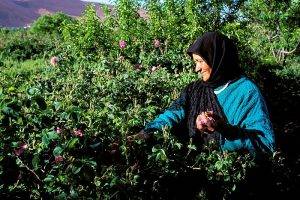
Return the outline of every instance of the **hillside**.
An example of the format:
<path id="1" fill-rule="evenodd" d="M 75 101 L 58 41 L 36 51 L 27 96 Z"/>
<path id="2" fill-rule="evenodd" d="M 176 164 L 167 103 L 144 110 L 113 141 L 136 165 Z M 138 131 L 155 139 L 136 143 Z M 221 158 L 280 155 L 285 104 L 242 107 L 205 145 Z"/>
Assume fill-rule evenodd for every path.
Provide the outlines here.
<path id="1" fill-rule="evenodd" d="M 0 27 L 22 27 L 26 26 L 31 23 L 37 18 L 41 15 L 49 13 L 59 12 L 59 11 L 63 12 L 72 16 L 79 16 L 84 9 L 88 2 L 83 2 L 79 0 L 21 0 L 0 0 Z M 104 15 L 102 11 L 98 6 L 98 14 L 100 17 Z"/>

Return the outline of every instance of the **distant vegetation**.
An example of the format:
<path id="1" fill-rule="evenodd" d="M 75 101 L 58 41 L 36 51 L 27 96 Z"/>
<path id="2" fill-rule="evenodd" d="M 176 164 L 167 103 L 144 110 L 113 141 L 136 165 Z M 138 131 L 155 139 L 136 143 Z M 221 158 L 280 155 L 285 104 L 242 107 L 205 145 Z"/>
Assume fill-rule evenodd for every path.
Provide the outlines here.
<path id="1" fill-rule="evenodd" d="M 100 20 L 93 6 L 88 6 L 81 17 L 74 19 L 62 13 L 43 16 L 36 20 L 29 29 L 0 30 L 0 196 L 7 198 L 17 197 L 39 199 L 89 198 L 94 199 L 174 199 L 183 195 L 184 199 L 202 199 L 283 198 L 288 199 L 295 195 L 299 195 L 300 168 L 299 163 L 299 134 L 300 125 L 298 112 L 300 97 L 299 85 L 300 71 L 299 43 L 300 31 L 300 1 L 281 1 L 245 0 L 229 1 L 167 0 L 162 3 L 158 0 L 149 0 L 143 7 L 147 12 L 147 17 L 141 18 L 136 11 L 140 8 L 139 1 L 129 0 L 118 0 L 116 6 L 116 13 L 104 6 L 105 18 Z M 276 135 L 277 151 L 272 157 L 262 161 L 254 160 L 249 154 L 233 153 L 221 153 L 207 149 L 200 153 L 193 141 L 182 141 L 167 130 L 156 134 L 152 141 L 148 143 L 137 141 L 129 145 L 126 140 L 126 136 L 137 133 L 149 121 L 164 110 L 178 95 L 185 85 L 198 78 L 193 72 L 193 64 L 186 53 L 187 47 L 199 36 L 210 30 L 217 30 L 236 40 L 239 48 L 241 64 L 248 76 L 256 81 L 266 97 Z"/>

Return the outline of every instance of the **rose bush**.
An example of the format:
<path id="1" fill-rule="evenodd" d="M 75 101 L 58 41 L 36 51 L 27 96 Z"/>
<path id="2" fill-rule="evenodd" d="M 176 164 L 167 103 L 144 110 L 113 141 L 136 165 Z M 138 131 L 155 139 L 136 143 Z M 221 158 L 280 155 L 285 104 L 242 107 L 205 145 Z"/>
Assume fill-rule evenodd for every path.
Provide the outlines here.
<path id="1" fill-rule="evenodd" d="M 233 21 L 241 18 L 235 14 L 244 12 L 239 5 L 226 5 L 229 13 L 218 15 L 224 3 L 198 4 L 193 1 L 149 1 L 147 17 L 139 18 L 136 1 L 118 1 L 117 13 L 105 9 L 105 19 L 99 19 L 93 6 L 89 6 L 80 18 L 72 20 L 52 20 L 50 16 L 43 18 L 52 22 L 48 27 L 42 19 L 36 26 L 43 21 L 39 34 L 16 30 L 1 30 L 0 35 L 0 150 L 0 196 L 6 198 L 42 199 L 68 198 L 119 199 L 163 199 L 179 197 L 183 194 L 185 199 L 230 199 L 253 194 L 262 185 L 275 196 L 286 196 L 296 193 L 299 183 L 297 154 L 292 147 L 297 147 L 297 118 L 293 115 L 298 104 L 298 82 L 297 64 L 292 68 L 287 68 L 297 61 L 293 54 L 287 55 L 285 68 L 281 71 L 271 50 L 290 40 L 285 48 L 291 48 L 299 36 L 299 30 L 290 28 L 290 32 L 283 32 L 270 45 L 266 34 L 277 32 L 265 24 L 257 24 L 257 19 L 264 16 L 271 20 L 273 16 L 268 16 L 268 9 L 262 1 L 252 1 L 262 4 L 264 15 L 252 15 L 254 3 L 246 4 L 245 21 Z M 264 90 L 272 106 L 271 110 L 277 133 L 285 132 L 287 136 L 281 135 L 283 151 L 290 153 L 288 157 L 276 153 L 269 163 L 259 163 L 266 168 L 261 169 L 248 154 L 219 152 L 208 149 L 200 151 L 195 141 L 182 139 L 171 134 L 171 130 L 165 130 L 161 133 L 156 133 L 150 142 L 136 141 L 129 145 L 126 138 L 140 131 L 146 123 L 164 110 L 188 83 L 196 79 L 190 59 L 185 53 L 187 47 L 198 35 L 213 28 L 239 39 L 242 66 L 247 66 L 247 73 L 258 81 Z M 48 66 L 52 54 L 60 58 L 57 67 Z M 46 29 L 56 22 L 61 29 L 55 29 L 55 33 L 48 34 Z M 297 7 L 296 3 L 291 2 L 291 8 L 284 12 L 292 13 Z M 213 121 L 206 118 L 200 119 L 202 126 Z M 255 33 L 263 36 L 255 38 L 251 35 L 253 30 L 260 30 Z M 272 72 L 274 65 L 277 75 L 266 73 L 267 69 Z M 255 55 L 255 59 L 250 59 L 248 55 Z M 287 146 L 285 138 L 291 139 Z M 260 177 L 270 181 L 266 184 Z M 284 107 L 281 102 L 288 102 Z M 284 15 L 288 20 L 290 15 Z M 266 70 L 260 73 L 258 69 Z M 278 22 L 283 23 L 281 17 Z"/>

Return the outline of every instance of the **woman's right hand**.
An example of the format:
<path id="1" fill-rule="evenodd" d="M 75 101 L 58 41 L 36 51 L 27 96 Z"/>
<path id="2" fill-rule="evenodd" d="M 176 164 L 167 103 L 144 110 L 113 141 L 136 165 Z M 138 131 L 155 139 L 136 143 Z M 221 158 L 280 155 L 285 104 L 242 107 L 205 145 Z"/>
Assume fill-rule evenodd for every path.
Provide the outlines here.
<path id="1" fill-rule="evenodd" d="M 205 133 L 211 133 L 215 131 L 222 131 L 227 126 L 225 120 L 223 119 L 219 116 L 213 113 L 213 111 L 205 111 L 207 112 L 203 112 L 197 116 L 196 123 L 196 127 L 200 132 Z"/>
<path id="2" fill-rule="evenodd" d="M 196 123 L 196 127 L 199 131 L 203 133 L 204 132 L 208 133 L 213 132 L 215 131 L 216 123 L 217 125 L 216 120 L 212 111 L 205 111 L 207 112 L 203 112 L 197 116 Z"/>
<path id="3" fill-rule="evenodd" d="M 147 140 L 151 137 L 149 135 L 142 130 L 138 133 L 133 135 L 127 136 L 127 141 L 130 145 L 133 141 L 138 140 Z"/>

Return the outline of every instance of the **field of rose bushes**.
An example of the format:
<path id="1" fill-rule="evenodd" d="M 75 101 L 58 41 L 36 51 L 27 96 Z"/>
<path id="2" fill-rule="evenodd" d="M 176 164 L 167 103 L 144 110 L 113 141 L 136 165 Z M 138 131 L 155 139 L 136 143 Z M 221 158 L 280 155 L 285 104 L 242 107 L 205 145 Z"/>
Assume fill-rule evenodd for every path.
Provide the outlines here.
<path id="1" fill-rule="evenodd" d="M 299 3 L 292 1 L 285 3 L 273 2 L 269 4 L 259 0 L 247 1 L 219 1 L 167 0 L 163 2 L 152 0 L 145 4 L 130 0 L 118 0 L 114 12 L 103 6 L 106 18 L 98 19 L 94 6 L 88 6 L 83 14 L 77 19 L 71 18 L 61 13 L 43 16 L 36 20 L 29 29 L 12 30 L 1 28 L 0 34 L 0 197 L 14 199 L 195 199 L 233 199 L 288 198 L 299 194 L 300 166 L 299 147 L 299 118 L 295 108 L 299 107 L 299 79 L 300 75 L 299 41 L 300 31 L 295 14 L 300 7 Z M 241 64 L 248 75 L 257 82 L 267 100 L 276 136 L 277 151 L 270 158 L 256 159 L 245 153 L 229 152 L 220 153 L 207 148 L 200 152 L 193 140 L 182 138 L 172 134 L 168 129 L 155 133 L 149 142 L 139 141 L 127 142 L 126 137 L 140 131 L 144 125 L 169 106 L 187 84 L 198 78 L 193 72 L 193 64 L 185 53 L 186 47 L 207 30 L 219 30 L 237 41 L 239 47 Z M 147 18 L 140 18 L 136 10 L 142 6 L 147 12 Z M 284 17 L 275 14 L 273 10 L 281 10 Z M 269 23 L 278 20 L 278 27 Z M 226 6 L 229 12 L 221 14 Z"/>

